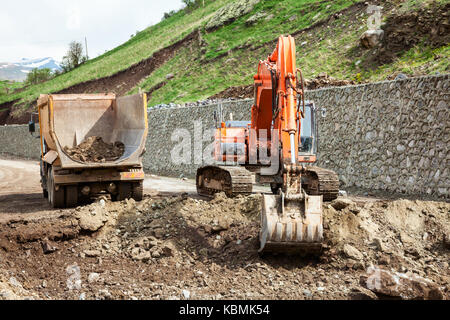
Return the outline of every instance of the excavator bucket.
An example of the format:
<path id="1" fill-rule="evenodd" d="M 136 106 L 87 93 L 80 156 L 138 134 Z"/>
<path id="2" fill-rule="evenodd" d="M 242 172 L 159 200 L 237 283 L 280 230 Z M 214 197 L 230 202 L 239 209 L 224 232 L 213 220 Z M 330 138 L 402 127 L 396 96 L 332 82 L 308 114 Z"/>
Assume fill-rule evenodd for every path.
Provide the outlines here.
<path id="1" fill-rule="evenodd" d="M 302 199 L 287 200 L 283 195 L 263 195 L 262 211 L 261 216 L 260 247 L 259 252 L 264 253 L 268 252 L 307 255 L 311 254 L 316 255 L 320 253 L 322 249 L 323 234 L 322 215 L 322 196 L 309 196 L 305 193 Z"/>

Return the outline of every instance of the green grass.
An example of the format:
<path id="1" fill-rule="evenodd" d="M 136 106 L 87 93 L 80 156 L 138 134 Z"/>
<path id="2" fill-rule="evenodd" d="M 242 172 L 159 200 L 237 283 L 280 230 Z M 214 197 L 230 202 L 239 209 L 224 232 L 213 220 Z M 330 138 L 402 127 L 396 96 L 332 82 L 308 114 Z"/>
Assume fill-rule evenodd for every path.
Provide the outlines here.
<path id="1" fill-rule="evenodd" d="M 20 88 L 24 86 L 23 82 L 10 81 L 4 80 L 0 80 L 0 97 L 5 96 L 7 95 L 7 91 L 8 89 L 8 94 L 16 89 Z"/>
<path id="2" fill-rule="evenodd" d="M 366 28 L 367 15 L 349 16 L 344 15 L 328 26 L 318 28 L 296 37 L 297 51 L 297 64 L 303 71 L 305 77 L 311 78 L 323 71 L 338 79 L 348 79 L 358 81 L 379 81 L 384 80 L 393 73 L 400 71 L 410 75 L 429 75 L 437 72 L 444 73 L 449 72 L 449 51 L 448 46 L 436 49 L 432 49 L 423 45 L 415 47 L 401 55 L 397 60 L 390 64 L 378 67 L 365 66 L 364 62 L 371 57 L 372 51 L 363 49 L 358 46 L 360 36 Z M 205 56 L 211 59 L 205 59 L 199 51 L 184 50 L 139 85 L 142 89 L 147 91 L 154 86 L 165 80 L 165 75 L 173 72 L 176 76 L 163 87 L 153 93 L 149 101 L 150 106 L 161 103 L 175 102 L 180 103 L 203 99 L 232 86 L 248 85 L 252 83 L 252 78 L 257 70 L 258 61 L 266 57 L 274 50 L 273 45 L 269 44 L 257 49 L 250 48 L 232 50 L 225 56 L 211 55 L 212 49 Z M 227 41 L 229 46 L 238 46 L 250 39 L 255 40 L 252 36 L 255 32 L 243 32 L 237 38 L 235 34 L 223 38 L 223 44 Z M 234 26 L 240 26 L 254 12 L 222 29 L 233 30 Z M 310 8 L 310 17 L 322 11 L 329 4 L 325 3 L 313 9 L 319 11 L 314 11 Z M 313 23 L 311 19 L 302 21 L 297 23 L 302 29 Z M 254 43 L 260 43 L 266 41 L 264 33 L 258 33 L 258 38 Z M 213 34 L 215 38 L 219 34 L 230 34 L 220 30 Z M 211 40 L 212 35 L 205 35 L 204 38 Z M 263 5 L 271 5 L 272 1 L 266 1 Z M 336 1 L 334 6 L 345 5 Z M 302 47 L 301 42 L 307 42 Z M 292 32 L 300 29 L 291 29 Z M 264 8 L 260 6 L 256 10 Z M 332 6 L 327 9 L 332 10 Z M 184 67 L 189 64 L 189 68 Z"/>
<path id="3" fill-rule="evenodd" d="M 78 68 L 44 83 L 32 86 L 20 93 L 6 96 L 0 96 L 0 104 L 4 102 L 19 99 L 27 105 L 36 100 L 39 94 L 58 91 L 78 83 L 110 75 L 125 69 L 134 64 L 150 56 L 156 51 L 169 45 L 181 39 L 200 26 L 219 8 L 233 0 L 205 0 L 205 7 L 201 7 L 190 13 L 187 13 L 183 10 L 171 17 L 161 22 L 142 31 L 125 43 L 118 47 L 96 58 L 89 61 Z"/>
<path id="4" fill-rule="evenodd" d="M 208 44 L 208 50 L 205 56 L 209 60 L 226 53 L 230 50 L 243 45 L 248 44 L 254 46 L 262 44 L 277 38 L 280 34 L 288 34 L 307 27 L 320 20 L 326 18 L 330 15 L 360 1 L 354 0 L 319 1 L 315 0 L 287 0 L 283 1 L 275 0 L 266 0 L 259 3 L 252 12 L 238 19 L 232 23 L 212 33 L 208 33 L 204 37 Z M 246 20 L 250 17 L 258 12 L 262 12 L 268 15 L 273 14 L 273 18 L 267 21 L 263 18 L 254 25 L 250 26 L 246 26 Z"/>

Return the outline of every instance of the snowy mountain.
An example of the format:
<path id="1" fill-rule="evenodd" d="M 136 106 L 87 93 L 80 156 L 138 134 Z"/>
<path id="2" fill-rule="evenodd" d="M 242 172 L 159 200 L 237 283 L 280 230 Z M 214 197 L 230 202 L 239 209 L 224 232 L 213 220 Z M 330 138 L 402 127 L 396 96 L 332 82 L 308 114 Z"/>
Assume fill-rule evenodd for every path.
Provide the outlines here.
<path id="1" fill-rule="evenodd" d="M 61 70 L 59 65 L 53 58 L 47 57 L 46 58 L 30 59 L 26 59 L 24 58 L 17 62 L 0 62 L 0 80 L 10 80 L 21 81 L 25 80 L 28 73 L 35 68 L 41 69 L 45 68 L 49 68 L 53 71 L 57 70 Z"/>

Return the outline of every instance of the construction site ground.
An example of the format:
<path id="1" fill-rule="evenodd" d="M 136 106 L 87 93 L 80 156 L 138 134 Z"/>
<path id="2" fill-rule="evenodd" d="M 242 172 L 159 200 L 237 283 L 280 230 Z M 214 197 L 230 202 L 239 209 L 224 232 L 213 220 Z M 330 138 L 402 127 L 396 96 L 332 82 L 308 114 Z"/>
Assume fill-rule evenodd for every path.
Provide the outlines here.
<path id="1" fill-rule="evenodd" d="M 325 249 L 320 257 L 303 257 L 279 255 L 262 256 L 258 255 L 258 239 L 261 193 L 269 193 L 269 187 L 256 186 L 253 195 L 228 198 L 222 193 L 210 199 L 197 195 L 194 181 L 148 175 L 144 184 L 145 196 L 143 201 L 112 202 L 105 197 L 101 197 L 88 204 L 72 209 L 52 209 L 43 197 L 39 179 L 39 164 L 35 161 L 0 159 L 0 299 L 332 299 L 427 298 L 450 299 L 449 242 L 450 206 L 448 202 L 429 201 L 365 195 L 356 191 L 324 205 Z M 386 274 L 398 276 L 398 284 L 386 283 Z M 380 284 L 371 287 L 374 271 Z"/>

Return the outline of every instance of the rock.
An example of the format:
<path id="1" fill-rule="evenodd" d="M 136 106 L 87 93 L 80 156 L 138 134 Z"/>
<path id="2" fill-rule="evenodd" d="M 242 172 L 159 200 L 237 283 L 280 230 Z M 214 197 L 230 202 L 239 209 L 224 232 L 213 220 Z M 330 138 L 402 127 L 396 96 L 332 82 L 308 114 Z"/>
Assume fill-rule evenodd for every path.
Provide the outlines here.
<path id="1" fill-rule="evenodd" d="M 360 251 L 354 247 L 348 244 L 345 244 L 342 251 L 347 258 L 350 258 L 358 261 L 363 259 L 364 257 Z"/>
<path id="2" fill-rule="evenodd" d="M 408 75 L 402 74 L 404 73 L 399 73 L 395 78 L 394 80 L 401 80 L 409 78 L 406 76 Z"/>
<path id="3" fill-rule="evenodd" d="M 94 273 L 90 273 L 88 277 L 88 282 L 91 283 L 97 282 L 99 280 L 100 276 L 98 273 L 92 272 Z"/>
<path id="4" fill-rule="evenodd" d="M 206 30 L 210 30 L 218 28 L 229 23 L 242 16 L 251 12 L 256 4 L 260 1 L 258 0 L 238 0 L 232 2 L 216 11 L 216 12 L 208 22 L 206 25 Z"/>
<path id="5" fill-rule="evenodd" d="M 93 216 L 89 214 L 85 213 L 81 214 L 80 213 L 79 221 L 79 225 L 81 229 L 87 231 L 94 232 L 102 228 L 107 220 L 103 215 L 97 215 Z"/>
<path id="6" fill-rule="evenodd" d="M 303 293 L 306 297 L 312 297 L 312 292 L 310 290 L 306 289 L 305 290 L 304 288 Z"/>
<path id="7" fill-rule="evenodd" d="M 154 230 L 154 236 L 158 239 L 159 239 L 163 238 L 164 234 L 165 234 L 164 229 L 160 228 L 158 228 Z"/>
<path id="8" fill-rule="evenodd" d="M 145 262 L 149 260 L 151 257 L 152 256 L 150 252 L 144 249 L 139 247 L 136 247 L 132 249 L 130 254 L 132 259 L 137 261 L 141 261 Z"/>
<path id="9" fill-rule="evenodd" d="M 404 145 L 398 144 L 396 148 L 397 148 L 397 150 L 399 153 L 403 153 L 406 149 L 406 147 Z"/>
<path id="10" fill-rule="evenodd" d="M 257 22 L 261 20 L 267 16 L 267 13 L 263 12 L 259 12 L 257 13 L 246 20 L 246 25 L 249 26 L 256 24 Z"/>
<path id="11" fill-rule="evenodd" d="M 347 197 L 347 192 L 344 190 L 339 190 L 339 196 L 342 197 Z"/>
<path id="12" fill-rule="evenodd" d="M 43 251 L 44 254 L 48 254 L 56 251 L 57 249 L 58 251 L 58 247 L 51 242 L 47 240 L 43 240 L 41 243 L 41 244 Z"/>
<path id="13" fill-rule="evenodd" d="M 438 286 L 430 280 L 414 274 L 410 274 L 394 272 L 382 269 L 378 267 L 371 267 L 367 270 L 367 274 L 360 277 L 360 284 L 378 295 L 409 300 L 443 300 L 443 295 Z"/>
<path id="14" fill-rule="evenodd" d="M 98 250 L 85 250 L 82 252 L 86 255 L 84 256 L 91 257 L 97 257 L 101 255 L 101 252 Z"/>
<path id="15" fill-rule="evenodd" d="M 382 240 L 378 238 L 374 238 L 373 241 L 373 243 L 377 249 L 378 250 L 382 252 L 386 252 L 386 248 Z"/>
<path id="16" fill-rule="evenodd" d="M 22 286 L 18 280 L 14 277 L 10 277 L 9 282 L 12 286 L 19 288 L 22 288 Z"/>
<path id="17" fill-rule="evenodd" d="M 9 290 L 3 290 L 1 291 L 0 292 L 0 300 L 15 300 L 17 299 L 13 293 Z"/>
<path id="18" fill-rule="evenodd" d="M 342 210 L 346 208 L 352 204 L 354 203 L 350 199 L 344 198 L 337 198 L 339 199 L 335 199 L 331 204 L 332 207 L 337 210 Z"/>
<path id="19" fill-rule="evenodd" d="M 444 235 L 444 246 L 448 249 L 450 249 L 450 232 Z"/>
<path id="20" fill-rule="evenodd" d="M 81 293 L 79 296 L 79 300 L 86 300 L 86 293 Z"/>
<path id="21" fill-rule="evenodd" d="M 184 298 L 185 299 L 189 299 L 191 294 L 190 291 L 186 290 L 184 290 L 183 289 L 182 294 Z"/>
<path id="22" fill-rule="evenodd" d="M 219 217 L 215 225 L 213 226 L 212 227 L 213 230 L 217 232 L 220 231 L 229 229 L 230 225 L 230 224 L 229 220 L 222 216 L 220 217 Z"/>
<path id="23" fill-rule="evenodd" d="M 170 73 L 166 75 L 166 79 L 169 80 L 174 78 L 174 74 Z"/>
<path id="24" fill-rule="evenodd" d="M 361 35 L 360 38 L 360 44 L 365 48 L 369 48 L 367 49 L 373 48 L 378 45 L 379 45 L 384 36 L 384 31 L 379 29 L 380 30 L 368 30 Z"/>
<path id="25" fill-rule="evenodd" d="M 355 287 L 351 288 L 349 295 L 350 299 L 355 300 L 378 300 L 378 296 L 373 292 L 372 291 L 362 287 L 358 286 L 359 287 Z"/>
<path id="26" fill-rule="evenodd" d="M 172 242 L 168 241 L 169 242 L 165 242 L 161 247 L 162 254 L 167 257 L 170 257 L 174 255 L 176 249 L 174 244 Z"/>
<path id="27" fill-rule="evenodd" d="M 112 296 L 110 292 L 106 289 L 101 289 L 100 291 L 99 289 L 98 296 L 100 298 L 107 299 L 111 299 Z"/>

